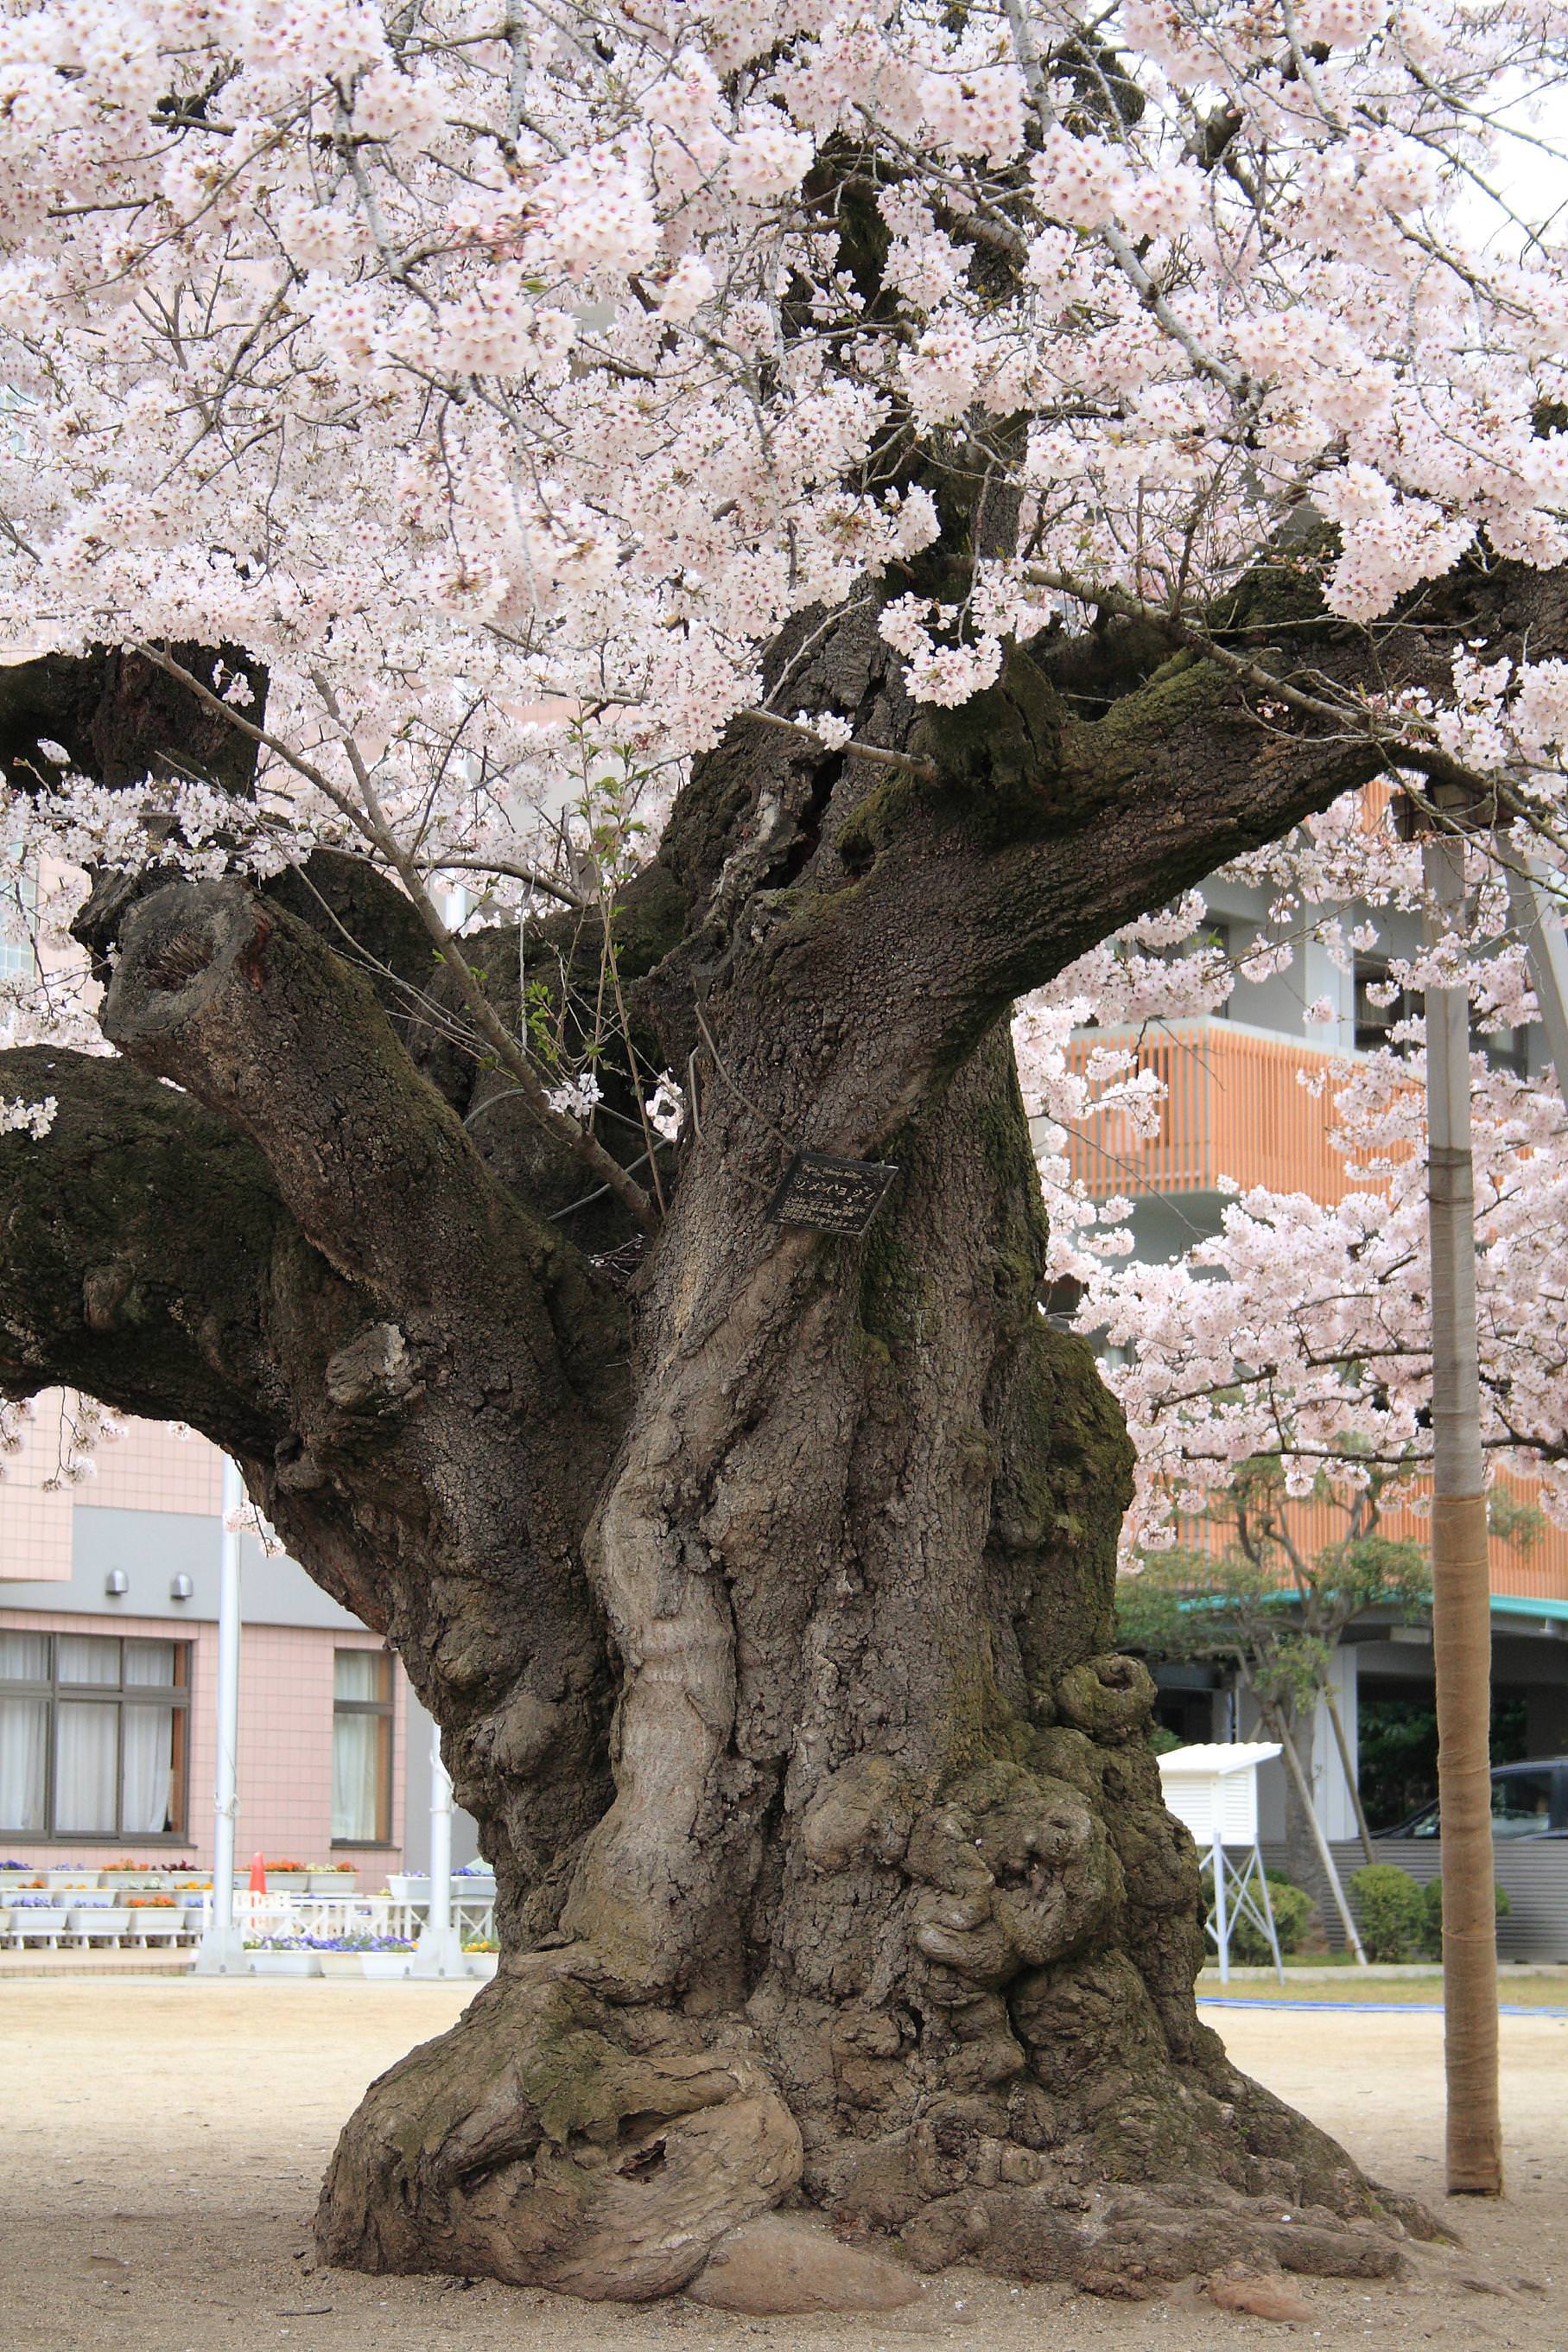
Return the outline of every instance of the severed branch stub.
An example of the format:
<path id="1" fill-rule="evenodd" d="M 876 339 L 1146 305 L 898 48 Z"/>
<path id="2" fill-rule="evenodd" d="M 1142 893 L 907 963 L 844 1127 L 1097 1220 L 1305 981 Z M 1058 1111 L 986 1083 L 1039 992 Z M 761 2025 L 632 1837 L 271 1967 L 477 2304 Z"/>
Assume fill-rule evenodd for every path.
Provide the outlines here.
<path id="1" fill-rule="evenodd" d="M 865 1234 L 899 1171 L 894 1164 L 867 1162 L 818 1152 L 799 1152 L 793 1157 L 765 1213 L 772 1222 L 856 1237 Z"/>

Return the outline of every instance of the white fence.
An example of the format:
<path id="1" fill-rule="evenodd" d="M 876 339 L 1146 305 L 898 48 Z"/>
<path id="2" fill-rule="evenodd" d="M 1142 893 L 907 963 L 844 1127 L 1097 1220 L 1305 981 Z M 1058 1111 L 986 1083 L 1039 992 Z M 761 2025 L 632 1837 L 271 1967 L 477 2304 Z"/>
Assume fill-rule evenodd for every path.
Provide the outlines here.
<path id="1" fill-rule="evenodd" d="M 56 1902 L 6 1906 L 0 1897 L 0 1948 L 47 1948 L 174 1949 L 195 1946 L 210 1921 L 211 1891 L 195 1899 L 166 1905 L 74 1902 L 63 1889 Z M 235 1892 L 235 1920 L 247 1943 L 281 1938 L 398 1937 L 413 1942 L 423 1925 L 428 1899 L 397 1899 L 390 1895 L 321 1896 L 290 1891 L 263 1895 Z M 494 1896 L 464 1897 L 454 1882 L 452 1921 L 464 1943 L 494 1937 Z"/>

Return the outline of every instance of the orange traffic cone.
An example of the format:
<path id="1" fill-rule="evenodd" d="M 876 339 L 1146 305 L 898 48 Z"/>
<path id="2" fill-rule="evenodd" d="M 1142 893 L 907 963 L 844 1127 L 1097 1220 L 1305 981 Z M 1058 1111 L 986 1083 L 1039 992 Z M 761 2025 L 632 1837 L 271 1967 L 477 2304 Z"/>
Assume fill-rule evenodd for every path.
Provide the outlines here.
<path id="1" fill-rule="evenodd" d="M 257 1851 L 252 1855 L 249 1876 L 249 1892 L 253 1895 L 265 1895 L 267 1891 L 266 1873 L 262 1851 Z"/>

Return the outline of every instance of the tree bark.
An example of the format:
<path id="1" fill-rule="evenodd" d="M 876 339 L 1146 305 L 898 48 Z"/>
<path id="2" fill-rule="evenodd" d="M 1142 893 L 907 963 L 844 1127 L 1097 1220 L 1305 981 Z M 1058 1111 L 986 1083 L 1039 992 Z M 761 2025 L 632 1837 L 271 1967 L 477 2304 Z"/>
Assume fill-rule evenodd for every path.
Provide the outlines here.
<path id="1" fill-rule="evenodd" d="M 1202 1942 L 1195 1853 L 1161 1805 L 1145 1670 L 1109 1653 L 1115 1535 L 1129 1481 L 1125 1436 L 1087 1350 L 1038 1317 L 1041 1233 L 1027 1130 L 1004 1033 L 995 1032 L 881 1146 L 900 1168 L 896 1194 L 863 1243 L 770 1229 L 750 1097 L 768 1043 L 729 1030 L 737 1091 L 709 1087 L 698 1146 L 639 1307 L 633 1411 L 585 1548 L 621 1671 L 613 1804 L 584 1845 L 554 1937 L 503 1952 L 499 1974 L 456 2029 L 383 2077 L 342 2136 L 317 2225 L 329 2259 L 371 2268 L 483 2271 L 594 2295 L 643 2298 L 690 2281 L 730 2229 L 794 2190 L 850 2231 L 888 2231 L 923 2268 L 967 2258 L 1014 2273 L 1134 2294 L 1234 2256 L 1372 2275 L 1396 2265 L 1397 2222 L 1336 2148 L 1232 2069 L 1191 2003 Z"/>
<path id="2" fill-rule="evenodd" d="M 1233 2070 L 1192 2001 L 1203 1947 L 1197 1856 L 1161 1803 L 1145 1670 L 1111 1651 L 1116 1534 L 1130 1480 L 1125 1431 L 1085 1349 L 1040 1316 L 1044 1220 L 1006 1025 L 1009 1001 L 1134 914 L 1331 799 L 1365 764 L 1364 750 L 1260 728 L 1232 680 L 1186 660 L 1122 677 L 1102 651 L 1059 689 L 1047 648 L 951 719 L 913 711 L 870 616 L 779 646 L 794 707 L 841 712 L 860 740 L 918 756 L 899 772 L 742 722 L 693 774 L 653 866 L 622 911 L 633 1019 L 700 1082 L 666 1223 L 625 1285 L 622 1228 L 577 1210 L 536 1129 L 407 1015 L 396 911 L 368 893 L 387 979 L 374 986 L 334 950 L 353 877 L 254 891 L 237 880 L 107 894 L 93 940 L 114 969 L 101 1019 L 125 1061 L 70 1069 L 68 1116 L 44 1143 L 0 1139 L 0 1200 L 20 1241 L 0 1283 L 10 1393 L 78 1379 L 115 1404 L 192 1420 L 228 1448 L 298 1559 L 400 1651 L 499 1879 L 500 1969 L 459 2023 L 372 2084 L 332 2159 L 317 2224 L 329 2260 L 370 2268 L 476 2273 L 632 2300 L 691 2282 L 737 2223 L 798 2196 L 847 2231 L 889 2232 L 921 2266 L 967 2260 L 1134 2295 L 1235 2257 L 1366 2275 L 1396 2267 L 1403 2221 L 1324 2137 Z M 892 1162 L 897 1181 L 866 1236 L 834 1238 L 773 1223 L 768 1206 L 795 1149 Z M 131 1145 L 139 1182 L 115 1191 L 116 1133 Z M 68 1181 L 69 1213 L 49 1213 L 49 1172 Z M 96 1271 L 112 1232 L 128 1276 Z"/>

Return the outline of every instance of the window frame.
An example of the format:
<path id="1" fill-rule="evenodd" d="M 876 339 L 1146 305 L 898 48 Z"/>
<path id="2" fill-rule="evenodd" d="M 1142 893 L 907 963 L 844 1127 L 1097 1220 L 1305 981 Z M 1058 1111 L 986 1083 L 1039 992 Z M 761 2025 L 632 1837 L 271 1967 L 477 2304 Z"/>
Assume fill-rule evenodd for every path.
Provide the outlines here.
<path id="1" fill-rule="evenodd" d="M 334 1748 L 339 1717 L 371 1716 L 380 1718 L 383 1726 L 378 1759 L 378 1834 L 368 1839 L 331 1836 L 329 1843 L 332 1851 L 368 1852 L 390 1849 L 396 1843 L 393 1835 L 396 1685 L 392 1653 L 385 1648 L 375 1649 L 367 1644 L 333 1645 L 333 1726 Z M 337 1660 L 340 1654 L 369 1655 L 378 1660 L 385 1684 L 385 1696 L 366 1700 L 339 1698 L 336 1690 Z"/>
<path id="2" fill-rule="evenodd" d="M 0 1619 L 0 1630 L 37 1635 L 48 1643 L 48 1675 L 46 1678 L 0 1678 L 0 1698 L 43 1700 L 46 1705 L 44 1828 L 27 1829 L 0 1821 L 0 1837 L 60 1843 L 73 1841 L 120 1847 L 184 1849 L 190 1843 L 191 1681 L 193 1643 L 177 1636 L 128 1635 L 93 1624 L 68 1628 L 12 1626 Z M 61 1704 L 109 1704 L 116 1707 L 114 1829 L 57 1829 L 57 1749 Z M 121 1826 L 124 1806 L 125 1709 L 127 1706 L 150 1705 L 172 1708 L 174 1716 L 172 1778 L 177 1818 L 175 1827 L 156 1832 L 125 1832 Z M 84 1683 L 64 1679 L 58 1671 L 61 1636 L 113 1641 L 119 1652 L 116 1683 Z M 172 1685 L 128 1684 L 125 1679 L 126 1643 L 157 1643 L 173 1648 L 176 1680 Z"/>

